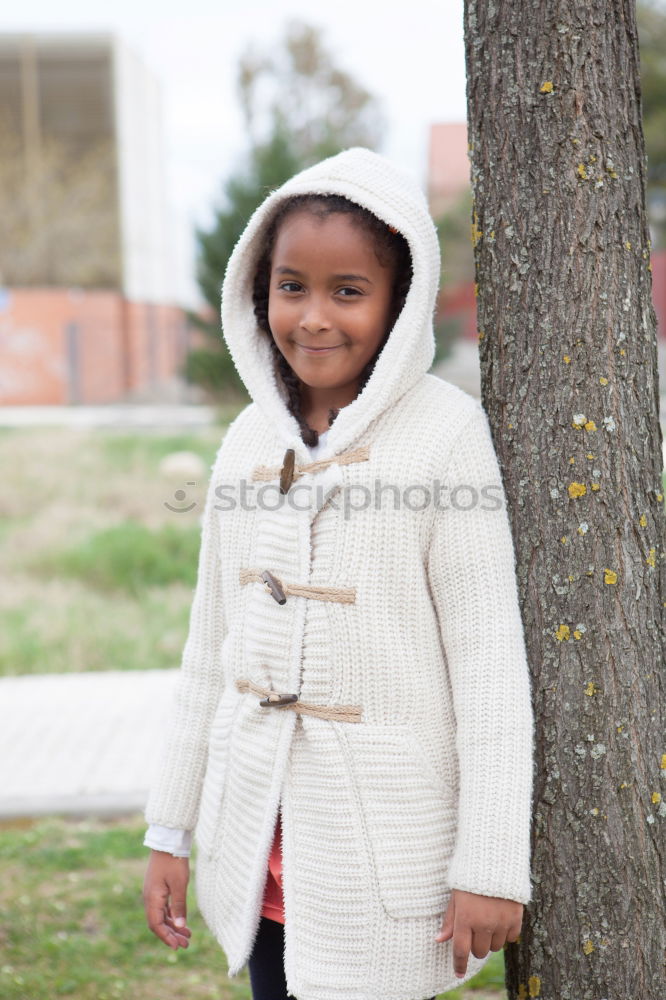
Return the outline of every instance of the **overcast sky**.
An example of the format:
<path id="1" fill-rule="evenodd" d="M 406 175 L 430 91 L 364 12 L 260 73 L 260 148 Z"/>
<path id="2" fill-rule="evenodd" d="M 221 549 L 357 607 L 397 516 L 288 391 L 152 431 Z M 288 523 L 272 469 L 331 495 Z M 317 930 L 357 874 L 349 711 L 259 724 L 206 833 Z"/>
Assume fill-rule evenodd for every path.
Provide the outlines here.
<path id="1" fill-rule="evenodd" d="M 428 128 L 434 121 L 464 121 L 466 116 L 462 10 L 464 0 L 412 0 L 395 3 L 340 0 L 327 5 L 297 0 L 189 0 L 181 5 L 164 0 L 118 0 L 96 8 L 87 0 L 23 0 L 12 9 L 6 4 L 0 16 L 0 31 L 115 30 L 147 64 L 162 83 L 168 193 L 180 261 L 179 293 L 192 301 L 193 288 L 182 287 L 184 262 L 192 254 L 187 235 L 195 224 L 206 225 L 222 182 L 234 167 L 244 146 L 241 118 L 236 106 L 235 75 L 238 58 L 251 41 L 259 46 L 277 44 L 289 19 L 298 18 L 322 29 L 324 42 L 338 63 L 381 100 L 389 126 L 382 152 L 413 172 L 421 183 L 425 182 Z"/>

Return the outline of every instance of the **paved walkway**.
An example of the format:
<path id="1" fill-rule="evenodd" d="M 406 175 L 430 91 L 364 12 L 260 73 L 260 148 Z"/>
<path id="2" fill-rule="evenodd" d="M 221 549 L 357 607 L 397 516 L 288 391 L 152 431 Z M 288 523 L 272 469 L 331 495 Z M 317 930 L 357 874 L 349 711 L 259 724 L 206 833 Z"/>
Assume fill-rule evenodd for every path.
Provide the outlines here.
<path id="1" fill-rule="evenodd" d="M 0 818 L 36 816 L 55 813 L 114 815 L 143 810 L 166 725 L 168 709 L 178 669 L 139 671 L 116 671 L 0 678 Z"/>
<path id="2" fill-rule="evenodd" d="M 151 427 L 170 428 L 185 428 L 211 425 L 215 418 L 215 408 L 203 405 L 191 405 L 116 404 L 110 405 L 16 406 L 0 406 L 0 426 L 7 427 L 55 426 L 84 428 L 105 426 L 139 428 Z"/>

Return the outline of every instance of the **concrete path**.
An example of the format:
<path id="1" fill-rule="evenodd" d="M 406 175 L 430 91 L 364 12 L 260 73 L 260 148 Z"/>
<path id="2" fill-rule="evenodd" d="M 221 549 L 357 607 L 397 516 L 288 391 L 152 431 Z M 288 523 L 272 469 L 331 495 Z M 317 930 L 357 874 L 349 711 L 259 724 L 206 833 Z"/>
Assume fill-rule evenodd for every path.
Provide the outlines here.
<path id="1" fill-rule="evenodd" d="M 167 714 L 178 669 L 140 671 L 115 671 L 0 678 L 0 818 L 36 816 L 55 813 L 113 815 L 143 810 L 162 739 L 166 731 Z"/>
<path id="2" fill-rule="evenodd" d="M 211 425 L 216 417 L 214 407 L 202 405 L 116 404 L 112 405 L 14 406 L 0 406 L 0 427 L 58 426 L 76 428 L 86 428 L 103 426 L 137 428 L 155 427 L 166 428 L 187 428 Z"/>

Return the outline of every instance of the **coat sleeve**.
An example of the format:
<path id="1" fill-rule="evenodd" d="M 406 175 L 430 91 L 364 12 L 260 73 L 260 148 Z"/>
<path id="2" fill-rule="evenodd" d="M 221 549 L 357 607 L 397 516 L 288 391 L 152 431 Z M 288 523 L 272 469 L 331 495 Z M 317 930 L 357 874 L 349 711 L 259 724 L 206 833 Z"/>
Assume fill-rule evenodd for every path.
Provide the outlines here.
<path id="1" fill-rule="evenodd" d="M 515 556 L 502 479 L 485 410 L 479 405 L 456 438 L 449 460 L 438 506 L 428 558 L 429 583 L 436 608 L 452 692 L 456 722 L 456 744 L 460 774 L 456 844 L 448 872 L 449 886 L 470 892 L 528 903 L 531 897 L 530 868 L 531 812 L 533 760 L 533 719 L 529 673 L 515 570 Z"/>
<path id="2" fill-rule="evenodd" d="M 218 458 L 216 459 L 207 492 L 201 524 L 201 534 L 196 585 L 191 606 L 188 631 L 155 772 L 150 787 L 144 814 L 147 823 L 185 830 L 193 830 L 197 820 L 201 791 L 208 753 L 208 736 L 222 686 L 221 649 L 226 631 L 221 580 L 220 511 L 215 509 Z"/>

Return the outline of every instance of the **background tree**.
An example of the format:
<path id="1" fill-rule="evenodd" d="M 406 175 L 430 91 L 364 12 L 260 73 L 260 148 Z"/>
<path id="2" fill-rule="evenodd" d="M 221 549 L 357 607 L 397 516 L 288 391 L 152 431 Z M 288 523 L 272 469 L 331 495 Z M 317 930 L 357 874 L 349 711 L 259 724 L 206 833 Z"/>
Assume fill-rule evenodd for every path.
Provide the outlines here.
<path id="1" fill-rule="evenodd" d="M 205 345 L 188 352 L 186 376 L 209 390 L 214 396 L 224 392 L 225 399 L 247 400 L 247 394 L 238 377 L 220 332 L 219 295 L 227 261 L 251 214 L 271 190 L 279 186 L 300 169 L 349 146 L 362 145 L 375 149 L 384 129 L 383 119 L 377 100 L 345 72 L 337 68 L 317 29 L 296 21 L 288 26 L 282 46 L 270 56 L 249 48 L 239 62 L 237 81 L 239 98 L 250 146 L 241 166 L 225 184 L 221 204 L 216 207 L 212 227 L 195 231 L 198 247 L 197 280 L 211 311 L 210 320 L 190 312 L 190 320 L 205 333 Z"/>
<path id="2" fill-rule="evenodd" d="M 591 0 L 584 4 L 544 4 L 538 0 L 492 4 L 466 0 L 464 15 L 469 134 L 474 199 L 472 217 L 478 301 L 482 395 L 502 468 L 516 548 L 518 578 L 532 677 L 537 736 L 533 837 L 534 899 L 526 908 L 520 940 L 504 949 L 509 997 L 547 1000 L 664 1000 L 665 890 L 666 885 L 664 694 L 666 575 L 655 312 L 652 304 L 649 233 L 645 206 L 647 165 L 642 127 L 637 24 L 634 0 Z"/>
<path id="3" fill-rule="evenodd" d="M 449 293 L 454 293 L 474 279 L 474 259 L 470 239 L 470 230 L 469 221 L 472 203 L 471 189 L 466 189 L 435 221 L 441 252 L 440 294 L 439 299 L 441 306 L 446 302 Z M 440 314 L 435 323 L 436 351 L 434 365 L 450 356 L 455 343 L 462 336 L 462 327 L 467 318 L 464 314 L 449 316 Z"/>
<path id="4" fill-rule="evenodd" d="M 647 195 L 654 249 L 666 247 L 665 229 L 666 223 L 666 5 L 663 0 L 641 0 L 637 5 L 637 18 L 640 52 L 640 71 L 644 133 L 648 157 L 647 170 Z"/>
<path id="5" fill-rule="evenodd" d="M 287 25 L 283 46 L 270 56 L 249 46 L 239 63 L 238 92 L 246 129 L 253 149 L 260 148 L 270 140 L 276 131 L 288 136 L 291 147 L 298 161 L 304 165 L 318 161 L 348 146 L 361 145 L 376 149 L 383 135 L 385 124 L 379 102 L 349 74 L 337 67 L 333 57 L 324 44 L 319 30 L 303 22 L 293 21 Z"/>

